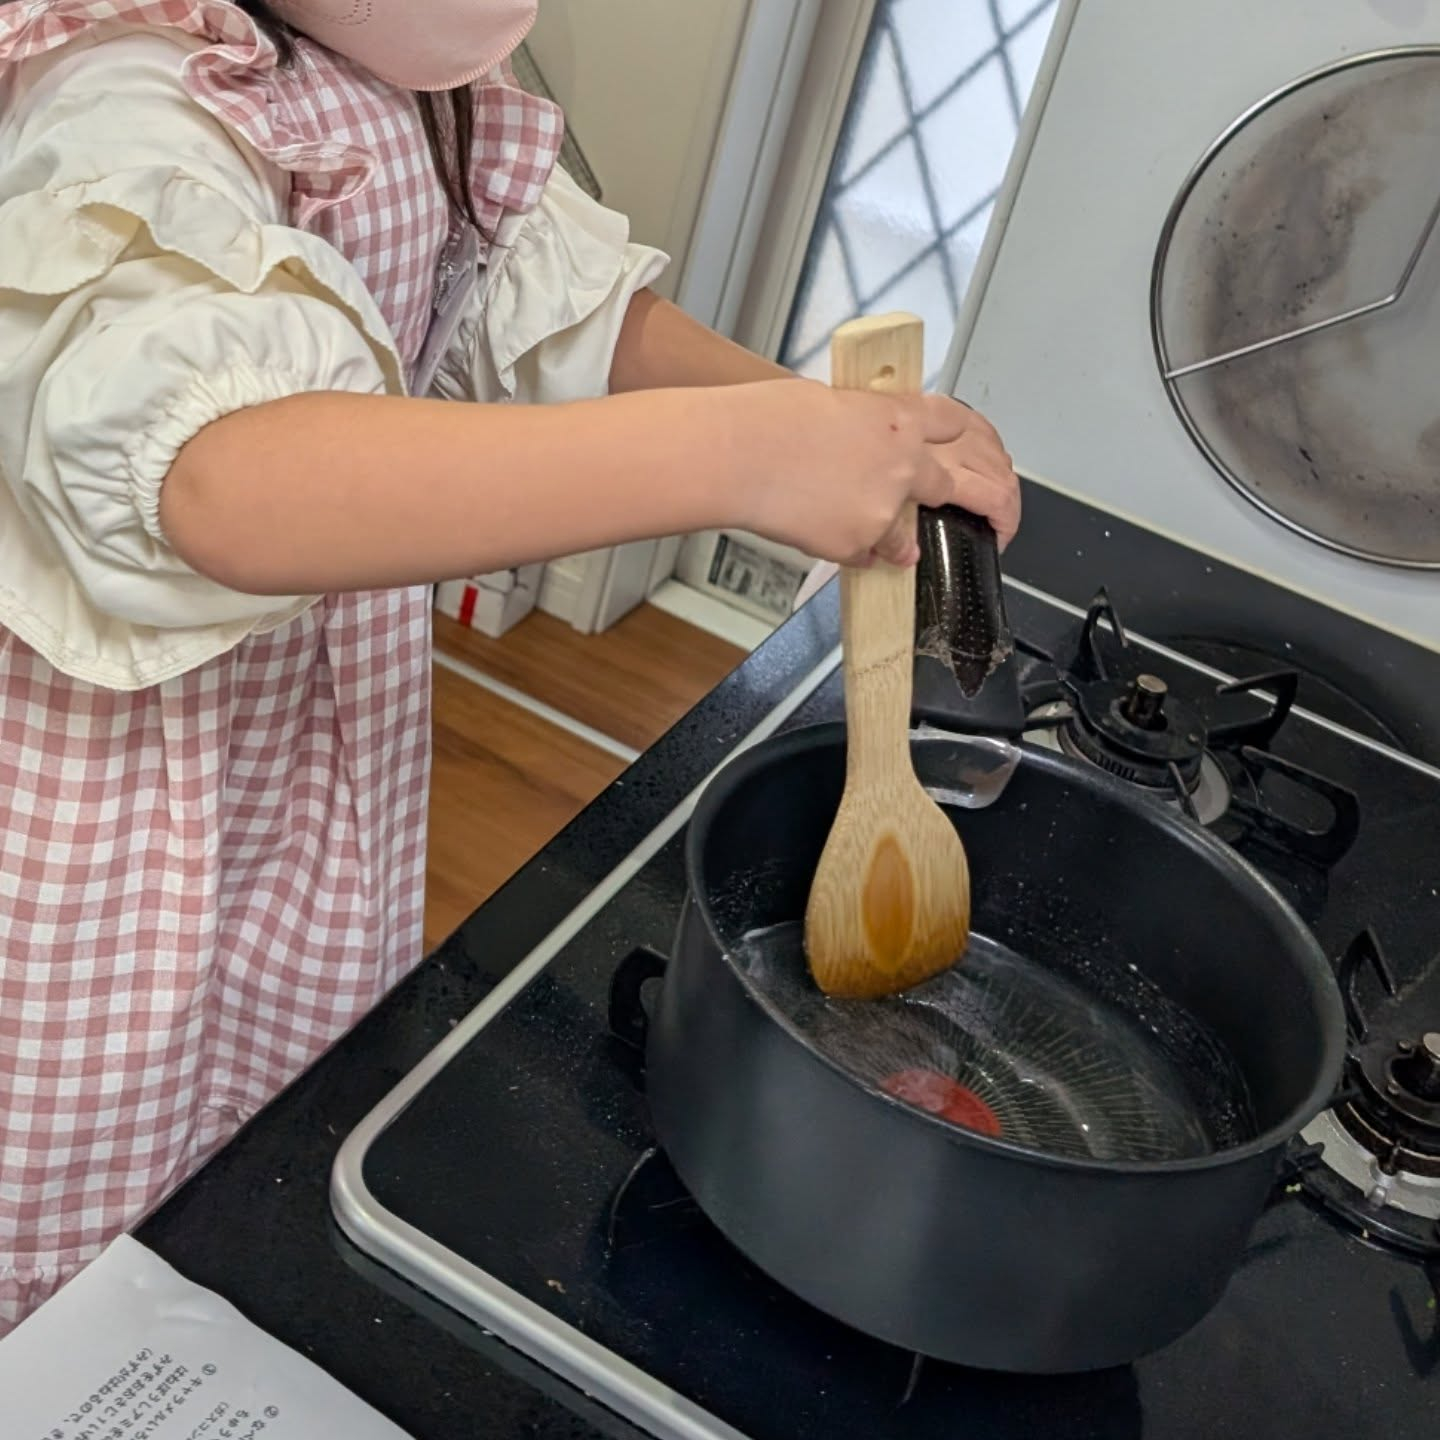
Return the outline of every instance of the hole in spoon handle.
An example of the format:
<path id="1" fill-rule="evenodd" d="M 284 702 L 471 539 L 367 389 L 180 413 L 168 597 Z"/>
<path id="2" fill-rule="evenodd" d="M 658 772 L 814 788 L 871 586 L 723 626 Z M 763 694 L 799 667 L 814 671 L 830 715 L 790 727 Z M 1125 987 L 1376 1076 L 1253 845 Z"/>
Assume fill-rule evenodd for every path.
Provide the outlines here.
<path id="1" fill-rule="evenodd" d="M 831 385 L 839 389 L 872 390 L 893 394 L 919 394 L 923 388 L 924 362 L 924 322 L 912 314 L 896 312 L 879 316 L 858 318 L 837 328 L 831 341 Z"/>

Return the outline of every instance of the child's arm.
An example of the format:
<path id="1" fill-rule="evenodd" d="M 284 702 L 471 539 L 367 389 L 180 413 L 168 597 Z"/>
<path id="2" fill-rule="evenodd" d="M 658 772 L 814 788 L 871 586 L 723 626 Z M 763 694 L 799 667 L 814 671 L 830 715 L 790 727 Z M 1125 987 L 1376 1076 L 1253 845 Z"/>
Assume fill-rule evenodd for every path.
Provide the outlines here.
<path id="1" fill-rule="evenodd" d="M 954 442 L 978 422 L 963 405 L 938 397 L 904 399 L 833 391 L 812 381 L 788 380 L 651 391 L 555 406 L 499 406 L 333 393 L 301 395 L 235 412 L 205 428 L 181 450 L 160 491 L 160 524 L 173 547 L 193 568 L 239 591 L 278 595 L 401 585 L 484 571 L 621 542 L 723 526 L 746 527 L 827 559 L 863 559 L 872 548 L 901 563 L 915 559 L 914 540 L 895 529 L 906 500 L 993 509 L 1014 483 L 999 444 L 986 476 L 957 461 Z"/>
<path id="2" fill-rule="evenodd" d="M 673 304 L 644 289 L 630 300 L 611 363 L 610 382 L 612 393 L 651 388 L 727 385 L 793 377 L 790 371 L 747 350 L 700 324 Z M 996 431 L 982 415 L 972 413 L 962 422 L 956 439 L 946 446 L 943 459 L 963 488 L 954 498 L 992 521 L 1002 548 L 1013 538 L 1019 523 L 1019 491 L 1011 462 Z"/>
<path id="3" fill-rule="evenodd" d="M 731 384 L 791 377 L 793 373 L 717 334 L 650 290 L 641 290 L 630 300 L 611 364 L 610 385 L 612 393 L 654 388 Z"/>
<path id="4" fill-rule="evenodd" d="M 477 406 L 337 394 L 302 396 L 238 413 L 215 423 L 183 449 L 161 492 L 161 523 L 174 548 L 196 569 L 238 590 L 262 594 L 306 593 L 413 583 L 474 573 L 633 540 L 728 526 L 754 529 L 828 560 L 860 559 L 872 549 L 899 562 L 914 558 L 913 538 L 891 528 L 903 503 L 954 501 L 989 515 L 1005 542 L 1016 528 L 1018 499 L 1008 457 L 987 422 L 952 401 L 934 398 L 916 404 L 841 395 L 807 381 L 727 340 L 647 290 L 629 304 L 610 368 L 611 399 L 558 406 Z"/>

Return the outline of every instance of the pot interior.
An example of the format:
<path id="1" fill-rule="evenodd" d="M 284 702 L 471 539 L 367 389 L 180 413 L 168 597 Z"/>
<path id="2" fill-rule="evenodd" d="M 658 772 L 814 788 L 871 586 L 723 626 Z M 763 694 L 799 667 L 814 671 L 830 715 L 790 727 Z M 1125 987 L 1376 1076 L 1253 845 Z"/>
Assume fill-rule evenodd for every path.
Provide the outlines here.
<path id="1" fill-rule="evenodd" d="M 1313 938 L 1255 871 L 1213 839 L 1066 758 L 1029 750 L 1001 800 L 984 811 L 950 810 L 971 865 L 974 934 L 960 965 L 904 995 L 880 1002 L 832 1002 L 812 984 L 804 961 L 802 922 L 810 881 L 840 799 L 844 767 L 843 734 L 830 728 L 783 738 L 718 785 L 695 818 L 690 883 L 722 951 L 757 1001 L 798 1040 L 865 1086 L 1026 1150 L 1083 1161 L 1154 1163 L 1232 1152 L 1273 1132 L 1294 1133 L 1320 1107 L 1338 1072 L 1342 1030 L 1335 984 Z M 925 740 L 914 748 L 921 779 L 942 785 L 965 741 Z"/>

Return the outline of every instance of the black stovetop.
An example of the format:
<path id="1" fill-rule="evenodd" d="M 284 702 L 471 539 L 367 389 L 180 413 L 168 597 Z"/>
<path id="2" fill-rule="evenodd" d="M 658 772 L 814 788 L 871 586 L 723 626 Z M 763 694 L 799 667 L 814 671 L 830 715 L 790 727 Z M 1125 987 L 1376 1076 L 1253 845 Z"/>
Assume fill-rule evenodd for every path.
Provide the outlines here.
<path id="1" fill-rule="evenodd" d="M 618 962 L 637 945 L 667 949 L 684 894 L 680 835 L 637 871 L 503 1012 L 490 1021 L 370 1146 L 362 1172 L 373 1198 L 392 1215 L 752 1440 L 894 1435 L 1174 1437 L 1243 1435 L 1432 1437 L 1440 1431 L 1440 1326 L 1431 1282 L 1418 1264 L 1369 1245 L 1298 1196 L 1279 1191 L 1221 1305 L 1191 1335 L 1126 1369 L 1070 1378 L 1005 1377 L 925 1363 L 844 1328 L 792 1298 L 730 1248 L 693 1205 L 651 1144 L 639 1057 L 607 1031 L 608 985 Z M 1427 968 L 1440 950 L 1440 778 L 1329 724 L 1293 714 L 1272 743 L 1274 752 L 1351 788 L 1362 800 L 1356 844 L 1328 873 L 1244 841 L 1241 848 L 1281 887 L 1333 955 L 1368 926 L 1380 937 L 1402 988 Z M 1011 594 L 1011 618 L 1018 635 L 1040 649 L 1061 650 L 1076 628 L 1075 615 L 1029 593 Z M 1149 655 L 1146 667 L 1203 709 L 1214 707 L 1215 680 L 1171 658 Z M 786 725 L 838 718 L 842 698 L 833 675 Z M 416 1291 L 376 1266 L 371 1276 L 413 1303 Z"/>
<path id="2" fill-rule="evenodd" d="M 330 1167 L 346 1138 L 524 959 L 838 641 L 834 593 L 809 604 L 562 831 L 362 1021 L 270 1104 L 141 1226 L 136 1236 L 191 1280 L 224 1296 L 267 1332 L 309 1358 L 417 1440 L 472 1440 L 479 1435 L 546 1440 L 639 1439 L 640 1432 L 508 1345 L 363 1256 L 338 1233 L 330 1211 Z M 1366 1249 L 1314 1215 L 1279 1206 L 1260 1222 L 1253 1255 L 1213 1318 L 1166 1354 L 1124 1373 L 1063 1382 L 1012 1382 L 971 1375 L 949 1418 L 952 1434 L 1120 1435 L 1149 1434 L 1362 1436 L 1434 1433 L 1437 1332 L 1411 1271 Z M 1440 656 L 1039 485 L 1028 487 L 1023 535 L 1006 556 L 1007 572 L 1083 607 L 1103 579 L 1135 631 L 1170 638 L 1181 650 L 1223 642 L 1205 657 L 1239 674 L 1290 663 L 1333 680 L 1343 693 L 1301 680 L 1301 704 L 1378 733 L 1440 764 Z M 1393 846 L 1415 898 L 1428 897 L 1437 869 L 1409 848 L 1434 850 L 1433 781 L 1403 778 L 1390 760 L 1358 756 L 1367 800 L 1364 846 Z M 1404 925 L 1404 899 L 1369 909 L 1358 850 L 1312 903 L 1330 950 L 1346 942 L 1350 914 L 1395 909 Z M 463 1120 L 456 1143 L 494 1164 L 483 1172 L 491 1190 L 506 1184 L 484 1099 Z M 1424 914 L 1394 947 L 1411 967 L 1425 962 L 1433 917 Z M 785 1410 L 797 1388 L 789 1376 L 770 1401 L 776 1429 L 790 1434 Z M 907 1435 L 911 1412 L 896 1399 L 877 1433 Z M 663 946 L 671 923 L 658 896 L 641 897 Z M 634 1090 L 618 1089 L 628 1116 L 636 1116 Z M 1318 1346 L 1301 1338 L 1318 1328 L 1331 1338 Z M 1378 780 L 1392 799 L 1369 803 Z M 799 1394 L 817 1383 L 802 1373 Z"/>

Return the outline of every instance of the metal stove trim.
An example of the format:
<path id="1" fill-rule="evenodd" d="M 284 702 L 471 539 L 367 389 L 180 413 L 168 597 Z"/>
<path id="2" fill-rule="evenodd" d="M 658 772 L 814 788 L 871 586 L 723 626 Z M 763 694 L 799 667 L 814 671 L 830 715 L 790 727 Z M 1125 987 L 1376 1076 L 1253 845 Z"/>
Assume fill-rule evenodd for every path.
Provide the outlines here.
<path id="1" fill-rule="evenodd" d="M 591 891 L 441 1043 L 428 1053 L 348 1136 L 337 1155 L 330 1179 L 331 1207 L 342 1230 L 359 1248 L 626 1419 L 667 1440 L 746 1440 L 745 1436 L 517 1292 L 444 1247 L 379 1204 L 364 1180 L 364 1159 L 370 1145 L 405 1110 L 437 1074 L 490 1023 L 684 826 L 707 785 L 729 759 L 772 735 L 840 667 L 841 653 L 838 646 L 774 709 Z"/>
<path id="2" fill-rule="evenodd" d="M 364 1181 L 364 1159 L 369 1147 L 439 1072 L 495 1018 L 686 823 L 702 791 L 721 767 L 717 766 L 650 833 L 441 1043 L 425 1056 L 348 1136 L 335 1159 L 330 1188 L 332 1210 L 343 1233 L 364 1252 L 630 1422 L 665 1440 L 749 1440 L 746 1436 L 536 1304 L 404 1222 L 377 1201 Z M 774 733 L 841 665 L 838 646 L 728 754 L 725 761 Z M 1296 706 L 1293 714 L 1440 780 L 1440 770 Z M 1137 634 L 1132 642 L 1222 683 L 1236 679 Z M 1086 612 L 1037 588 L 1007 577 L 1005 583 L 1020 592 L 1080 619 Z"/>
<path id="3" fill-rule="evenodd" d="M 1419 1218 L 1440 1221 L 1440 1178 L 1414 1175 L 1388 1176 L 1379 1168 L 1379 1159 L 1343 1127 L 1332 1109 L 1323 1112 L 1301 1132 L 1301 1139 L 1310 1144 L 1323 1144 L 1324 1152 L 1321 1162 L 1368 1200 L 1379 1190 L 1386 1196 L 1383 1206 L 1376 1205 L 1378 1210 L 1389 1207 Z"/>

